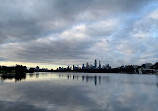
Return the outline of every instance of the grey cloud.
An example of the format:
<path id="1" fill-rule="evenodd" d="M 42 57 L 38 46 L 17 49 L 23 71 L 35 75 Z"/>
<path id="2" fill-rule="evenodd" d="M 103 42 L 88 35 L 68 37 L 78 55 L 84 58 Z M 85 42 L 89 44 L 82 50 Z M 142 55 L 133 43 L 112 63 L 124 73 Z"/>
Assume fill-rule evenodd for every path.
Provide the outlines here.
<path id="1" fill-rule="evenodd" d="M 26 38 L 30 39 L 40 35 L 42 33 L 52 30 L 56 30 L 56 28 L 62 28 L 57 30 L 59 30 L 63 29 L 62 27 L 58 26 L 58 24 L 62 26 L 61 22 L 65 27 L 65 25 L 69 25 L 75 22 L 77 15 L 83 13 L 87 10 L 91 12 L 95 11 L 94 14 L 95 16 L 95 12 L 99 12 L 99 10 L 100 10 L 104 11 L 98 16 L 102 17 L 107 10 L 111 13 L 119 12 L 116 10 L 120 9 L 121 11 L 125 11 L 134 10 L 138 9 L 142 4 L 148 2 L 145 0 L 137 1 L 133 2 L 132 0 L 114 0 L 110 1 L 100 0 L 99 1 L 93 0 L 84 0 L 80 1 L 68 0 L 64 0 L 60 1 L 56 0 L 43 0 L 23 1 L 23 2 L 19 0 L 14 1 L 14 3 L 10 4 L 11 0 L 7 0 L 1 4 L 1 9 L 0 13 L 2 17 L 0 20 L 1 28 L 1 35 L 5 40 L 5 38 L 9 39 L 14 38 L 21 39 L 19 38 L 26 39 Z M 45 27 L 45 24 L 52 25 L 51 29 L 46 29 L 49 27 Z"/>
<path id="2" fill-rule="evenodd" d="M 36 62 L 44 63 L 65 64 L 71 64 L 75 63 L 78 64 L 82 61 L 89 61 L 96 58 L 101 59 L 105 63 L 108 61 L 114 62 L 111 64 L 118 65 L 125 63 L 138 62 L 139 56 L 146 54 L 151 53 L 156 50 L 157 44 L 156 46 L 157 39 L 155 34 L 154 39 L 150 37 L 140 39 L 141 30 L 147 33 L 151 33 L 156 31 L 155 28 L 151 32 L 151 29 L 157 24 L 157 20 L 149 18 L 145 18 L 145 15 L 141 15 L 141 11 L 145 7 L 151 3 L 158 3 L 154 0 L 149 0 L 151 1 L 143 0 L 136 1 L 130 0 L 74 0 L 26 0 L 28 1 L 15 0 L 13 4 L 11 0 L 7 0 L 5 1 L 0 1 L 4 3 L 0 5 L 0 46 L 1 48 L 0 53 L 1 53 L 0 57 L 4 59 L 9 61 Z M 84 27 L 80 27 L 81 24 L 85 25 L 85 30 Z M 75 26 L 81 29 L 73 29 Z M 132 35 L 140 36 L 137 38 Z M 121 48 L 117 47 L 122 44 Z M 152 43 L 148 41 L 153 40 Z M 151 52 L 145 51 L 150 50 Z M 151 57 L 154 59 L 155 56 Z"/>
<path id="3" fill-rule="evenodd" d="M 2 54 L 1 56 L 9 60 L 14 61 L 28 62 L 45 63 L 63 64 L 67 65 L 66 64 L 76 59 L 83 59 L 85 58 L 82 58 L 82 54 L 87 53 L 87 49 L 93 43 L 89 44 L 88 42 L 90 41 L 79 41 L 77 40 L 76 42 L 72 41 L 68 41 L 65 39 L 60 39 L 57 41 L 43 42 L 44 39 L 40 40 L 42 41 L 35 41 L 18 44 L 14 43 L 16 44 L 5 45 L 3 50 L 1 51 L 0 51 Z M 66 63 L 62 63 L 65 59 Z M 14 53 L 15 52 L 17 53 Z"/>

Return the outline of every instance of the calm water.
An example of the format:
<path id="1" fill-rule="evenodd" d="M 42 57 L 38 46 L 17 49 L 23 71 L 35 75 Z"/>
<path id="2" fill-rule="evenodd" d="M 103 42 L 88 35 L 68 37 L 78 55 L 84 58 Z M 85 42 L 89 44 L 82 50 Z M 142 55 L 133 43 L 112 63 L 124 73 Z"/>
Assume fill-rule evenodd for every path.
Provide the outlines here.
<path id="1" fill-rule="evenodd" d="M 137 75 L 115 74 L 95 74 L 73 73 L 41 73 L 37 74 L 27 74 L 26 78 L 20 81 L 12 80 L 0 80 L 0 111 L 158 111 L 158 76 L 154 75 Z"/>

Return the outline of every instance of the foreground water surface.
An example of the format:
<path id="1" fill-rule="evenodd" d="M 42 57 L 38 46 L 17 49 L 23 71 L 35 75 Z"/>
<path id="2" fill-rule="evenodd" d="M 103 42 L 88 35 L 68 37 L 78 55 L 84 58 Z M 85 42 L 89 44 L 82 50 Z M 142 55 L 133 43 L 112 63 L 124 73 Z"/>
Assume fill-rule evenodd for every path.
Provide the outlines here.
<path id="1" fill-rule="evenodd" d="M 6 80 L 0 79 L 0 111 L 158 111 L 158 76 L 154 75 L 143 75 L 111 74 L 98 74 L 92 73 L 94 74 L 84 73 L 36 73 L 34 74 L 27 74 L 25 78 L 20 81 L 12 79 L 11 80 L 7 79 Z"/>

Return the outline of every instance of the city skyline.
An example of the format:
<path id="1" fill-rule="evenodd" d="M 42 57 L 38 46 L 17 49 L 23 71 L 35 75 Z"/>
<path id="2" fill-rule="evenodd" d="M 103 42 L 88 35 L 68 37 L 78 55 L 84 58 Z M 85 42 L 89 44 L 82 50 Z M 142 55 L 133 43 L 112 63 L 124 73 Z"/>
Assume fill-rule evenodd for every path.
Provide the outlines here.
<path id="1" fill-rule="evenodd" d="M 34 67 L 28 67 L 21 65 L 17 64 L 14 66 L 0 66 L 0 72 L 3 74 L 14 74 L 14 73 L 18 74 L 19 72 L 24 73 L 32 73 L 36 72 L 38 75 L 38 72 L 76 72 L 93 73 L 118 73 L 135 74 L 157 74 L 158 72 L 158 62 L 154 63 L 155 64 L 149 63 L 145 63 L 141 65 L 129 65 L 125 64 L 121 66 L 117 67 L 111 67 L 108 63 L 106 64 L 101 64 L 101 63 L 100 59 L 98 62 L 95 58 L 94 63 L 95 64 L 89 64 L 87 61 L 85 65 L 83 62 L 82 66 L 80 65 L 75 65 L 64 67 L 59 67 L 56 69 L 54 69 L 42 68 L 38 66 Z M 19 76 L 20 78 L 20 75 Z"/>
<path id="2" fill-rule="evenodd" d="M 69 65 L 86 64 L 85 61 L 92 61 L 96 59 L 101 61 L 103 63 L 109 63 L 113 67 L 120 66 L 126 64 L 135 64 L 140 65 L 144 63 L 154 63 L 158 61 L 158 30 L 158 1 L 154 0 L 141 0 L 137 1 L 129 0 L 81 0 L 80 1 L 74 0 L 29 0 L 25 1 L 17 0 L 13 2 L 10 0 L 0 1 L 3 3 L 0 7 L 0 17 L 1 15 L 0 24 L 0 65 L 13 66 L 17 64 L 21 64 L 26 66 L 33 67 L 39 66 L 45 68 L 54 69 L 60 66 L 65 67 Z"/>

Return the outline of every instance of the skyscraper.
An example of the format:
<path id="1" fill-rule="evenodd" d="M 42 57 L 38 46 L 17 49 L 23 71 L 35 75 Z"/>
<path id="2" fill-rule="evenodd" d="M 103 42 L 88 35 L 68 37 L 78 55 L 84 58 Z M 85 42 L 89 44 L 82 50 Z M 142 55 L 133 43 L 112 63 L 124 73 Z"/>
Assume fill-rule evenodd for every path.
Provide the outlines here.
<path id="1" fill-rule="evenodd" d="M 82 69 L 85 69 L 84 63 L 82 66 Z"/>
<path id="2" fill-rule="evenodd" d="M 89 65 L 87 61 L 86 65 L 86 69 L 89 69 Z"/>
<path id="3" fill-rule="evenodd" d="M 73 65 L 73 70 L 75 70 L 75 65 Z"/>
<path id="4" fill-rule="evenodd" d="M 94 64 L 95 70 L 97 67 L 97 60 L 95 60 Z"/>
<path id="5" fill-rule="evenodd" d="M 99 60 L 99 69 L 101 69 L 101 62 Z"/>

